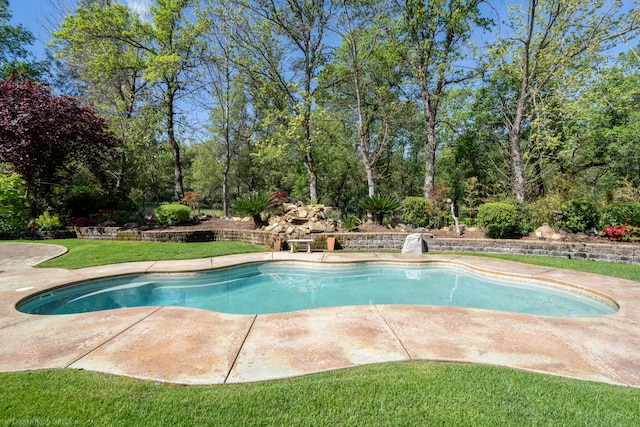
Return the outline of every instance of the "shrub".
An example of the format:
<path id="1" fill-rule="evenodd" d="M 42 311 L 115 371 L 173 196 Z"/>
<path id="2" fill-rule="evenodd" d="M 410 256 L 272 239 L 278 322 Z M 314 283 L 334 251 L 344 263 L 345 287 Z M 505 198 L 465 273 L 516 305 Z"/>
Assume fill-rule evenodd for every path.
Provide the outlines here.
<path id="1" fill-rule="evenodd" d="M 401 204 L 395 196 L 387 195 L 375 195 L 373 196 L 368 196 L 361 200 L 359 204 L 359 207 L 371 213 L 378 224 L 382 224 L 383 216 L 399 208 Z"/>
<path id="2" fill-rule="evenodd" d="M 478 209 L 478 222 L 481 227 L 485 228 L 487 237 L 494 238 L 519 238 L 529 232 L 530 228 L 530 220 L 525 205 L 520 202 L 512 201 L 510 202 L 493 202 L 480 205 Z"/>
<path id="3" fill-rule="evenodd" d="M 129 219 L 129 215 L 128 211 L 120 210 L 107 209 L 100 212 L 97 217 L 97 223 L 101 225 L 106 226 L 121 225 L 126 223 Z"/>
<path id="4" fill-rule="evenodd" d="M 288 195 L 285 191 L 281 190 L 277 190 L 272 193 L 271 192 L 272 205 L 275 206 L 284 203 L 291 201 Z"/>
<path id="5" fill-rule="evenodd" d="M 508 202 L 513 205 L 515 209 L 516 215 L 516 223 L 515 236 L 521 237 L 527 234 L 532 231 L 532 219 L 530 211 L 528 207 L 525 203 L 517 200 L 512 200 Z"/>
<path id="6" fill-rule="evenodd" d="M 608 226 L 602 229 L 602 233 L 610 239 L 608 240 L 614 241 L 631 242 L 640 241 L 640 227 L 635 227 L 629 226 L 629 227 L 622 225 L 615 226 Z"/>
<path id="7" fill-rule="evenodd" d="M 199 209 L 202 198 L 202 194 L 198 192 L 194 191 L 189 191 L 185 193 L 183 198 L 181 199 L 181 203 L 189 207 L 194 210 Z"/>
<path id="8" fill-rule="evenodd" d="M 5 232 L 21 230 L 25 229 L 29 221 L 29 212 L 27 202 L 24 195 L 25 193 L 22 187 L 22 178 L 17 174 L 13 174 L 9 176 L 0 173 L 0 232 Z"/>
<path id="9" fill-rule="evenodd" d="M 545 224 L 552 224 L 556 225 L 555 221 L 556 219 L 554 212 L 563 203 L 564 199 L 558 194 L 549 194 L 528 204 L 527 205 L 528 212 L 531 216 L 531 226 L 535 229 Z"/>
<path id="10" fill-rule="evenodd" d="M 52 215 L 47 211 L 46 211 L 34 220 L 35 227 L 39 230 L 53 230 L 61 228 L 61 222 L 59 216 L 56 214 Z"/>
<path id="11" fill-rule="evenodd" d="M 76 218 L 73 222 L 74 227 L 86 227 L 93 226 L 97 223 L 96 222 L 93 218 L 87 217 L 78 217 L 80 218 Z"/>
<path id="12" fill-rule="evenodd" d="M 163 225 L 176 225 L 188 221 L 191 217 L 191 210 L 188 206 L 177 204 L 164 204 L 155 209 L 155 215 L 158 222 Z"/>
<path id="13" fill-rule="evenodd" d="M 107 192 L 97 187 L 96 186 L 85 186 L 78 186 L 71 188 L 70 192 L 63 198 L 63 209 L 65 209 L 71 217 L 86 217 L 99 211 L 109 206 L 109 198 Z"/>
<path id="14" fill-rule="evenodd" d="M 599 223 L 601 227 L 623 225 L 638 227 L 640 226 L 640 203 L 636 202 L 625 202 L 623 203 L 618 203 L 607 206 L 601 211 Z"/>
<path id="15" fill-rule="evenodd" d="M 593 202 L 583 199 L 577 199 L 573 200 L 569 200 L 561 205 L 561 213 L 556 221 L 557 221 L 557 227 L 566 231 L 574 233 L 581 232 L 587 232 L 598 225 L 598 210 L 596 206 Z"/>
<path id="16" fill-rule="evenodd" d="M 231 203 L 232 210 L 239 215 L 248 216 L 252 217 L 257 227 L 261 227 L 266 224 L 262 217 L 262 213 L 274 205 L 273 195 L 267 193 L 254 192 L 236 199 Z"/>
<path id="17" fill-rule="evenodd" d="M 402 202 L 402 221 L 406 224 L 415 227 L 428 227 L 431 221 L 431 210 L 427 199 L 420 197 L 407 197 Z"/>

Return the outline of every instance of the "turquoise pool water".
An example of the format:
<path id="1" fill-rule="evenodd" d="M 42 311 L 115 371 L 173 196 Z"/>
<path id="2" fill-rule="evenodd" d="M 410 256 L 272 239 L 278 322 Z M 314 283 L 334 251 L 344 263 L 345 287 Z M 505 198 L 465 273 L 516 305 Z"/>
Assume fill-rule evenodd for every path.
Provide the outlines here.
<path id="1" fill-rule="evenodd" d="M 464 269 L 433 265 L 354 264 L 338 265 L 310 265 L 272 262 L 251 264 L 209 271 L 185 273 L 127 275 L 78 283 L 33 295 L 19 303 L 17 308 L 22 312 L 34 314 L 67 314 L 139 306 L 183 306 L 236 314 L 260 314 L 286 312 L 321 307 L 378 304 L 413 304 L 467 307 L 551 316 L 578 317 L 605 315 L 617 311 L 614 304 L 587 292 L 574 292 L 563 288 L 483 276 Z"/>

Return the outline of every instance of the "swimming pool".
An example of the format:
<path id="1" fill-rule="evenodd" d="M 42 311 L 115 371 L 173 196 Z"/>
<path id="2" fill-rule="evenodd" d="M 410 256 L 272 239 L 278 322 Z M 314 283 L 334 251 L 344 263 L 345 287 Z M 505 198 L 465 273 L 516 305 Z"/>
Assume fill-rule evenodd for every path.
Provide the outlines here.
<path id="1" fill-rule="evenodd" d="M 35 294 L 24 299 L 17 304 L 18 310 L 31 314 L 66 314 L 142 306 L 182 306 L 235 314 L 264 314 L 295 311 L 323 307 L 376 304 L 411 304 L 468 307 L 549 316 L 578 317 L 606 315 L 618 311 L 615 303 L 587 291 L 537 282 L 502 278 L 483 275 L 462 268 L 427 264 L 389 264 L 371 263 L 307 265 L 287 262 L 260 262 L 200 272 L 126 275 L 75 283 Z"/>

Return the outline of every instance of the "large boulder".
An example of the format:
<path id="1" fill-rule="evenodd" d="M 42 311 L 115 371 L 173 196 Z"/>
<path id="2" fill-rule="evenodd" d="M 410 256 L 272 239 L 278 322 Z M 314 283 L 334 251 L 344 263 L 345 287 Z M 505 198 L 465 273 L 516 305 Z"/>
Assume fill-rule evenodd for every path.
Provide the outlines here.
<path id="1" fill-rule="evenodd" d="M 425 250 L 426 245 L 421 234 L 417 233 L 409 234 L 406 238 L 402 250 L 402 254 L 422 254 Z"/>
<path id="2" fill-rule="evenodd" d="M 538 239 L 543 240 L 563 240 L 564 236 L 562 234 L 558 233 L 551 228 L 546 222 L 542 226 L 535 230 L 535 234 Z"/>

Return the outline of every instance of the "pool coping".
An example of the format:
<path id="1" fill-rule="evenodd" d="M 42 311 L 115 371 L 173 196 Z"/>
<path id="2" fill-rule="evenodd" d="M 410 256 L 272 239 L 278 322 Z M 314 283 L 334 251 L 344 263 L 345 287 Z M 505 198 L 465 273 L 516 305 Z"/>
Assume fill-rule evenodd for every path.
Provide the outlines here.
<path id="1" fill-rule="evenodd" d="M 0 366 L 4 372 L 52 368 L 84 369 L 157 381 L 184 384 L 226 384 L 280 379 L 366 364 L 397 361 L 430 360 L 498 365 L 585 380 L 640 387 L 640 292 L 640 282 L 495 259 L 462 255 L 320 252 L 311 253 L 265 252 L 181 261 L 136 262 L 71 270 L 33 268 L 28 265 L 0 264 Z M 487 273 L 512 275 L 587 289 L 615 300 L 621 309 L 612 315 L 584 318 L 559 318 L 453 307 L 406 305 L 375 305 L 325 308 L 266 315 L 235 315 L 178 307 L 141 307 L 68 315 L 42 316 L 25 314 L 15 310 L 15 304 L 32 293 L 71 282 L 121 274 L 202 270 L 260 261 L 295 261 L 320 263 L 373 262 L 434 262 L 466 267 Z"/>

